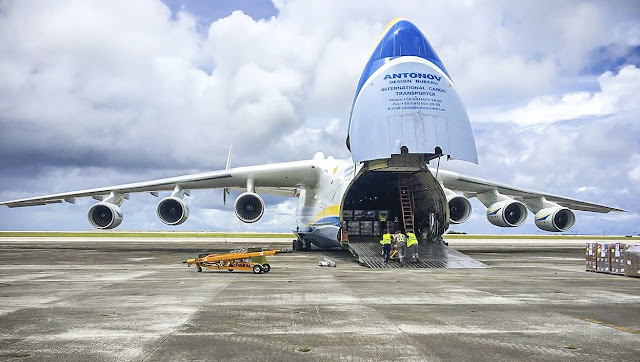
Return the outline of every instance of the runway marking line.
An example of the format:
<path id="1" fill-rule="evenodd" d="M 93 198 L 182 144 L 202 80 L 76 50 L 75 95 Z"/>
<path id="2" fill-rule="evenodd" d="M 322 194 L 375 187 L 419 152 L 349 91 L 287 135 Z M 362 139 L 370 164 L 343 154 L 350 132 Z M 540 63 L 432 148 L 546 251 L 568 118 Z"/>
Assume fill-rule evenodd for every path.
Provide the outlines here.
<path id="1" fill-rule="evenodd" d="M 588 322 L 601 325 L 619 330 L 628 333 L 637 334 L 635 335 L 640 335 L 640 331 L 630 328 L 622 326 L 616 326 L 618 325 L 608 323 L 594 319 L 588 318 L 583 319 Z"/>

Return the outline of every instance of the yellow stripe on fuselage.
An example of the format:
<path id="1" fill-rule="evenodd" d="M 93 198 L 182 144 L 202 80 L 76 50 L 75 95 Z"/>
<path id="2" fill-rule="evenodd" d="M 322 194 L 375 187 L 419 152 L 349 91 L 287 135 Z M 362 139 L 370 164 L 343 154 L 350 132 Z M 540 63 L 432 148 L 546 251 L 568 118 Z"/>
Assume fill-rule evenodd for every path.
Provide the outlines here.
<path id="1" fill-rule="evenodd" d="M 322 218 L 329 216 L 339 216 L 340 209 L 340 205 L 336 203 L 336 205 L 331 206 L 324 209 L 322 211 L 315 215 L 311 222 L 311 224 L 315 223 L 316 222 Z"/>

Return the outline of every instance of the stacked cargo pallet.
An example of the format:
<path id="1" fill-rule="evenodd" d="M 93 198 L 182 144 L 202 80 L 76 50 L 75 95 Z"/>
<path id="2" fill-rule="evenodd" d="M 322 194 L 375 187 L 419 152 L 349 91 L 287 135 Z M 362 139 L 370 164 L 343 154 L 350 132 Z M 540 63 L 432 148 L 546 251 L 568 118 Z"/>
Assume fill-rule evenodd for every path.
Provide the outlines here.
<path id="1" fill-rule="evenodd" d="M 587 243 L 586 248 L 586 270 L 588 271 L 633 277 L 640 277 L 640 245 L 636 244 L 627 244 L 626 243 Z"/>
<path id="2" fill-rule="evenodd" d="M 634 277 L 640 277 L 640 245 L 630 245 L 625 251 L 625 263 L 624 270 L 625 276 Z"/>
<path id="3" fill-rule="evenodd" d="M 609 244 L 602 244 L 598 243 L 596 250 L 596 271 L 600 273 L 610 273 L 611 269 L 610 268 L 610 251 Z"/>
<path id="4" fill-rule="evenodd" d="M 383 234 L 383 222 L 386 222 L 386 227 L 396 230 L 398 224 L 391 221 L 387 221 L 389 210 L 343 210 L 343 219 L 346 224 L 346 231 L 351 236 L 374 236 L 378 237 Z"/>
<path id="5" fill-rule="evenodd" d="M 596 263 L 597 243 L 587 243 L 586 252 L 586 270 L 588 271 L 595 272 L 597 271 L 596 267 Z"/>
<path id="6" fill-rule="evenodd" d="M 625 256 L 626 254 L 625 249 L 626 245 L 623 243 L 615 243 L 613 244 L 609 244 L 610 252 L 610 273 L 617 275 L 625 275 L 624 271 L 625 261 Z"/>

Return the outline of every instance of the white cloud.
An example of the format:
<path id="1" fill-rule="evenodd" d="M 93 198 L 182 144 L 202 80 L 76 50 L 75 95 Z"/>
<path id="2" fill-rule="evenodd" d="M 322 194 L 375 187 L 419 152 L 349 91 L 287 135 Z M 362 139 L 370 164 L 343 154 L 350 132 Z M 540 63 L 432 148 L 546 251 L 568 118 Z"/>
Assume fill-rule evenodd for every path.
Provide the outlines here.
<path id="1" fill-rule="evenodd" d="M 635 111 L 640 109 L 640 70 L 633 65 L 624 66 L 616 75 L 609 71 L 602 74 L 598 79 L 600 87 L 600 92 L 577 92 L 564 94 L 560 96 L 547 95 L 535 98 L 524 106 L 505 111 L 485 110 L 476 113 L 476 117 L 483 120 L 501 122 L 514 122 L 522 126 L 529 126 L 538 124 L 549 123 L 586 117 L 593 117 L 629 111 Z"/>
<path id="2" fill-rule="evenodd" d="M 580 193 L 585 192 L 592 192 L 597 190 L 597 188 L 590 186 L 580 186 L 576 191 Z"/>
<path id="3" fill-rule="evenodd" d="M 234 144 L 233 166 L 303 159 L 318 151 L 338 157 L 349 156 L 344 145 L 349 110 L 360 73 L 382 29 L 393 16 L 406 16 L 426 34 L 456 82 L 473 122 L 482 167 L 459 166 L 474 173 L 532 189 L 577 192 L 595 201 L 628 202 L 613 191 L 634 188 L 639 174 L 637 161 L 620 155 L 640 154 L 636 136 L 640 69 L 630 65 L 617 71 L 604 65 L 600 77 L 581 73 L 601 47 L 615 46 L 622 55 L 629 46 L 639 46 L 637 4 L 628 1 L 613 7 L 604 3 L 576 1 L 487 2 L 411 1 L 275 1 L 279 15 L 258 21 L 238 11 L 203 27 L 197 14 L 173 13 L 160 1 L 144 0 L 133 3 L 122 1 L 101 2 L 0 1 L 0 164 L 3 175 L 1 199 L 136 181 L 224 167 L 228 145 Z M 194 229 L 246 228 L 220 200 L 219 193 L 214 193 L 216 202 L 194 194 L 190 220 L 179 227 Z M 290 230 L 292 201 L 272 202 L 264 219 L 250 228 Z M 127 228 L 158 224 L 147 197 L 126 202 Z M 37 221 L 4 217 L 15 210 L 0 209 L 0 229 L 22 222 L 25 227 L 38 228 L 38 221 L 61 220 L 60 207 L 39 208 Z M 63 222 L 86 230 L 85 206 L 63 208 L 77 214 Z M 604 172 L 592 172 L 596 166 Z"/>
<path id="4" fill-rule="evenodd" d="M 265 212 L 262 218 L 254 224 L 245 224 L 236 218 L 235 213 L 220 209 L 203 208 L 198 210 L 198 213 L 190 215 L 190 219 L 185 224 L 191 222 L 201 226 L 204 230 L 225 231 L 252 231 L 259 230 L 277 232 L 290 231 L 295 229 L 295 209 L 297 205 L 297 200 L 288 199 L 275 204 L 266 204 Z M 231 200 L 231 206 L 234 200 Z M 193 229 L 192 225 L 189 229 Z"/>
<path id="5" fill-rule="evenodd" d="M 631 169 L 628 173 L 628 176 L 631 181 L 631 185 L 635 186 L 635 188 L 640 189 L 640 154 L 633 154 L 631 158 L 630 159 L 630 165 Z"/>

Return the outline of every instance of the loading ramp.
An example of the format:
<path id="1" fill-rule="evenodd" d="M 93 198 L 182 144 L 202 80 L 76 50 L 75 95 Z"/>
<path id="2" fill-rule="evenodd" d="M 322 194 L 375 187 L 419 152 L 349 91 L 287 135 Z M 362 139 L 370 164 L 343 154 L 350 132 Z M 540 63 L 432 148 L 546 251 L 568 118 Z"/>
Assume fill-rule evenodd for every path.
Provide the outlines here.
<path id="1" fill-rule="evenodd" d="M 391 260 L 384 264 L 381 254 L 382 248 L 377 238 L 364 238 L 356 238 L 347 243 L 343 243 L 343 246 L 351 252 L 359 263 L 370 268 L 457 268 L 487 268 L 488 266 L 444 244 L 429 242 L 421 242 L 419 245 L 419 263 L 414 263 L 410 262 L 408 257 L 403 265 L 397 260 Z"/>

